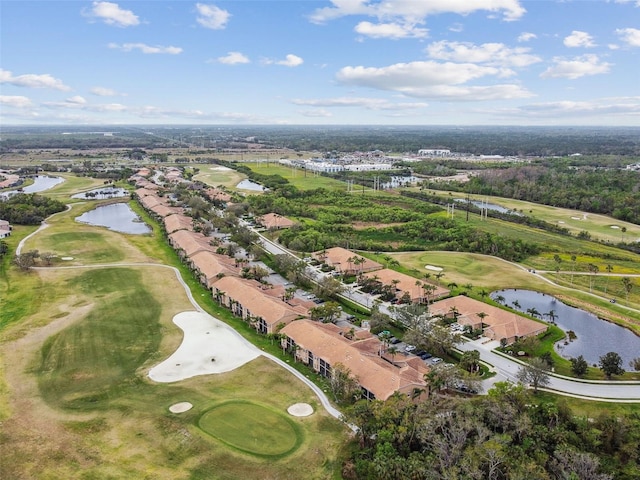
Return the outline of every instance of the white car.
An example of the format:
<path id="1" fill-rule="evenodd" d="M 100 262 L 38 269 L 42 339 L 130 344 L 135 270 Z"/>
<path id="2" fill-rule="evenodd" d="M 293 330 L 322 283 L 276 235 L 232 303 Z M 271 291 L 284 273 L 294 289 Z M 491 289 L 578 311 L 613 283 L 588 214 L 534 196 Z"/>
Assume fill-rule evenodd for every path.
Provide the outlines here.
<path id="1" fill-rule="evenodd" d="M 416 350 L 416 346 L 411 345 L 407 345 L 405 348 L 406 353 L 407 352 L 411 352 L 415 350 Z"/>
<path id="2" fill-rule="evenodd" d="M 432 363 L 434 364 L 438 364 L 442 362 L 443 361 L 442 358 L 437 357 L 433 357 L 431 360 Z"/>

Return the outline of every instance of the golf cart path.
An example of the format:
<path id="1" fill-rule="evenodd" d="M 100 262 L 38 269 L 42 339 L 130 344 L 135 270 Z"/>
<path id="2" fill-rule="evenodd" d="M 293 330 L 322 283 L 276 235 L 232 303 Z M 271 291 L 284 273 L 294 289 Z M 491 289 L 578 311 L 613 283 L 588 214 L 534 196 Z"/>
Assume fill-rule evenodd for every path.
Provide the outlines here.
<path id="1" fill-rule="evenodd" d="M 301 373 L 286 362 L 273 355 L 259 349 L 245 338 L 238 332 L 227 324 L 207 313 L 197 302 L 187 284 L 182 277 L 180 271 L 175 267 L 167 265 L 152 263 L 132 263 L 116 263 L 84 265 L 53 267 L 36 267 L 36 269 L 81 269 L 104 268 L 135 267 L 146 267 L 171 269 L 175 274 L 177 279 L 182 286 L 190 302 L 196 311 L 200 314 L 208 317 L 215 323 L 225 329 L 226 333 L 232 336 L 238 342 L 249 350 L 258 355 L 264 356 L 287 370 L 311 389 L 316 395 L 327 412 L 337 419 L 342 420 L 342 415 L 340 411 L 333 407 L 325 393 L 315 384 Z"/>

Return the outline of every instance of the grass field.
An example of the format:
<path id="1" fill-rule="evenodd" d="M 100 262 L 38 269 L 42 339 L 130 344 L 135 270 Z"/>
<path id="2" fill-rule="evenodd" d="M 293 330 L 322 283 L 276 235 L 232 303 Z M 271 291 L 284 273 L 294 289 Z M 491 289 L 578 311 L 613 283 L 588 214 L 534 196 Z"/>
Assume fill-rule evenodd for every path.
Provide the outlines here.
<path id="1" fill-rule="evenodd" d="M 9 266 L 9 258 L 3 260 L 0 320 L 0 443 L 3 447 L 0 478 L 130 478 L 175 479 L 295 478 L 303 470 L 307 478 L 339 478 L 342 446 L 346 440 L 344 425 L 326 414 L 311 391 L 282 368 L 261 357 L 235 371 L 219 375 L 197 377 L 173 384 L 155 384 L 146 379 L 146 371 L 175 351 L 183 336 L 170 319 L 178 312 L 193 309 L 172 269 L 150 266 L 48 269 L 23 273 Z M 159 261 L 177 266 L 207 310 L 217 308 L 190 276 L 158 232 L 151 235 L 137 236 L 117 234 L 106 229 L 75 224 L 73 217 L 97 204 L 88 202 L 75 204 L 71 211 L 54 216 L 49 226 L 27 242 L 25 249 L 37 248 L 75 257 L 61 265 L 78 268 L 101 262 Z M 229 400 L 258 404 L 295 424 L 295 448 L 286 450 L 287 459 L 277 460 L 282 451 L 268 452 L 269 459 L 248 454 L 220 442 L 198 427 L 198 419 L 213 407 Z M 286 409 L 298 401 L 312 404 L 316 413 L 304 419 L 288 419 Z M 168 407 L 185 399 L 195 406 L 190 412 L 172 415 Z M 34 228 L 17 227 L 9 241 L 12 248 Z"/>
<path id="2" fill-rule="evenodd" d="M 482 201 L 501 206 L 510 210 L 514 210 L 526 215 L 566 228 L 575 236 L 582 231 L 588 231 L 594 239 L 599 239 L 606 242 L 617 243 L 621 241 L 631 242 L 640 241 L 640 226 L 628 222 L 624 222 L 605 215 L 596 214 L 575 210 L 555 207 L 507 198 L 475 195 L 470 195 L 470 200 Z M 451 192 L 451 198 L 466 199 L 466 194 Z M 433 191 L 441 196 L 450 192 Z M 460 205 L 460 215 L 464 206 Z M 622 232 L 622 227 L 626 228 L 626 232 Z"/>
<path id="3" fill-rule="evenodd" d="M 266 175 L 280 175 L 297 188 L 301 190 L 306 190 L 320 188 L 324 188 L 332 190 L 340 190 L 347 191 L 347 186 L 345 182 L 322 176 L 313 174 L 313 172 L 287 167 L 276 163 L 264 162 L 253 163 L 247 162 L 243 164 L 255 172 Z"/>
<path id="4" fill-rule="evenodd" d="M 283 413 L 252 402 L 242 401 L 231 401 L 215 406 L 203 414 L 198 421 L 198 426 L 207 433 L 229 446 L 242 452 L 261 457 L 274 459 L 283 458 L 294 452 L 303 443 L 302 431 L 294 421 L 286 417 Z"/>
<path id="5" fill-rule="evenodd" d="M 236 187 L 239 182 L 246 178 L 246 176 L 234 170 L 210 164 L 198 164 L 192 166 L 195 168 L 199 168 L 201 170 L 193 178 L 213 187 L 222 186 L 229 189 L 236 190 Z"/>

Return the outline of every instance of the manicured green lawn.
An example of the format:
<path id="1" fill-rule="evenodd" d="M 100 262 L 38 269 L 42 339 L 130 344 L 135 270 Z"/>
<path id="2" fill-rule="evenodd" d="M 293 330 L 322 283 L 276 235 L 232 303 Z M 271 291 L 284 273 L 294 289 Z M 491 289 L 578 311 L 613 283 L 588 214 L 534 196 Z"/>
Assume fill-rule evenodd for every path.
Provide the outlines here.
<path id="1" fill-rule="evenodd" d="M 486 201 L 512 210 L 516 210 L 522 213 L 568 229 L 575 235 L 582 231 L 587 231 L 595 238 L 614 243 L 622 241 L 630 242 L 640 240 L 640 226 L 618 220 L 608 216 L 539 204 L 507 198 L 486 196 L 470 195 L 471 200 Z M 451 198 L 466 198 L 466 194 L 451 192 Z M 626 232 L 622 233 L 622 227 L 626 227 Z M 440 195 L 450 192 L 436 192 Z"/>
<path id="2" fill-rule="evenodd" d="M 230 401 L 216 406 L 204 413 L 198 421 L 198 426 L 210 435 L 231 447 L 250 454 L 262 457 L 282 458 L 293 452 L 302 443 L 301 432 L 297 425 L 282 413 L 252 402 L 244 401 Z"/>
<path id="3" fill-rule="evenodd" d="M 263 163 L 245 163 L 245 165 L 257 173 L 268 175 L 279 175 L 286 179 L 298 189 L 305 190 L 320 188 L 324 188 L 332 190 L 342 190 L 347 191 L 347 187 L 346 183 L 341 181 L 319 175 L 315 175 L 311 172 L 303 170 L 295 169 L 274 163 L 261 162 Z"/>
<path id="4" fill-rule="evenodd" d="M 144 288 L 141 281 L 141 272 L 124 268 L 106 268 L 86 271 L 81 275 L 67 281 L 66 288 L 79 291 L 96 299 L 96 304 L 83 320 L 48 338 L 42 348 L 41 359 L 36 371 L 43 397 L 56 407 L 85 409 L 104 408 L 104 400 L 126 393 L 127 387 L 135 378 L 137 369 L 158 349 L 161 336 L 158 320 L 160 305 Z"/>
<path id="5" fill-rule="evenodd" d="M 237 184 L 247 176 L 234 170 L 223 168 L 217 165 L 207 164 L 198 164 L 192 166 L 195 168 L 199 168 L 201 170 L 194 176 L 194 180 L 197 180 L 211 186 L 216 187 L 221 185 L 230 189 L 235 189 Z"/>

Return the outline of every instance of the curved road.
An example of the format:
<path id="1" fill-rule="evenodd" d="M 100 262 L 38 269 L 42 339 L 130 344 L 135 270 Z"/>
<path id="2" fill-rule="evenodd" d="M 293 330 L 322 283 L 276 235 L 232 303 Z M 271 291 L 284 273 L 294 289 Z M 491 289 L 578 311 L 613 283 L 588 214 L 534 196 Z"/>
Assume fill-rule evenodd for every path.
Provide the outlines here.
<path id="1" fill-rule="evenodd" d="M 588 399 L 615 402 L 640 402 L 640 382 L 626 382 L 588 381 L 559 376 L 552 373 L 547 390 L 565 395 Z M 508 380 L 517 383 L 516 375 L 522 364 L 519 360 L 496 353 L 490 348 L 478 342 L 465 342 L 457 347 L 463 351 L 475 349 L 479 351 L 481 360 L 493 367 L 497 375 L 482 386 L 486 389 L 497 381 Z M 343 418 L 341 413 L 331 405 L 330 401 L 321 389 L 298 371 L 273 355 L 260 351 L 261 354 L 285 368 L 313 390 L 328 413 L 339 419 Z M 44 267 L 60 269 L 147 266 L 169 268 L 173 270 L 184 289 L 191 303 L 197 311 L 206 313 L 196 301 L 178 269 L 174 267 L 160 264 L 146 263 L 123 263 L 119 264 L 101 264 L 80 266 L 58 267 Z M 262 246 L 273 253 L 291 253 L 282 247 L 260 235 Z M 40 228 L 22 240 L 15 251 L 19 254 L 25 241 L 48 225 L 43 222 Z M 236 335 L 249 345 L 257 348 L 236 331 L 232 329 Z M 541 278 L 554 285 L 551 281 L 536 273 Z M 524 267 L 514 264 L 520 268 Z"/>
<path id="2" fill-rule="evenodd" d="M 308 379 L 300 372 L 285 362 L 273 355 L 260 350 L 234 329 L 224 322 L 216 318 L 220 322 L 224 325 L 239 339 L 250 349 L 255 350 L 263 356 L 276 363 L 287 370 L 304 383 L 314 392 L 327 412 L 337 419 L 342 420 L 342 416 L 341 412 L 334 408 L 325 393 L 315 384 Z M 35 270 L 58 269 L 78 269 L 101 268 L 136 267 L 144 267 L 165 268 L 173 270 L 177 279 L 184 289 L 187 296 L 196 311 L 210 316 L 197 302 L 193 296 L 191 291 L 176 267 L 161 264 L 149 263 L 114 263 L 112 264 L 100 264 L 69 266 L 55 267 L 36 267 Z"/>

